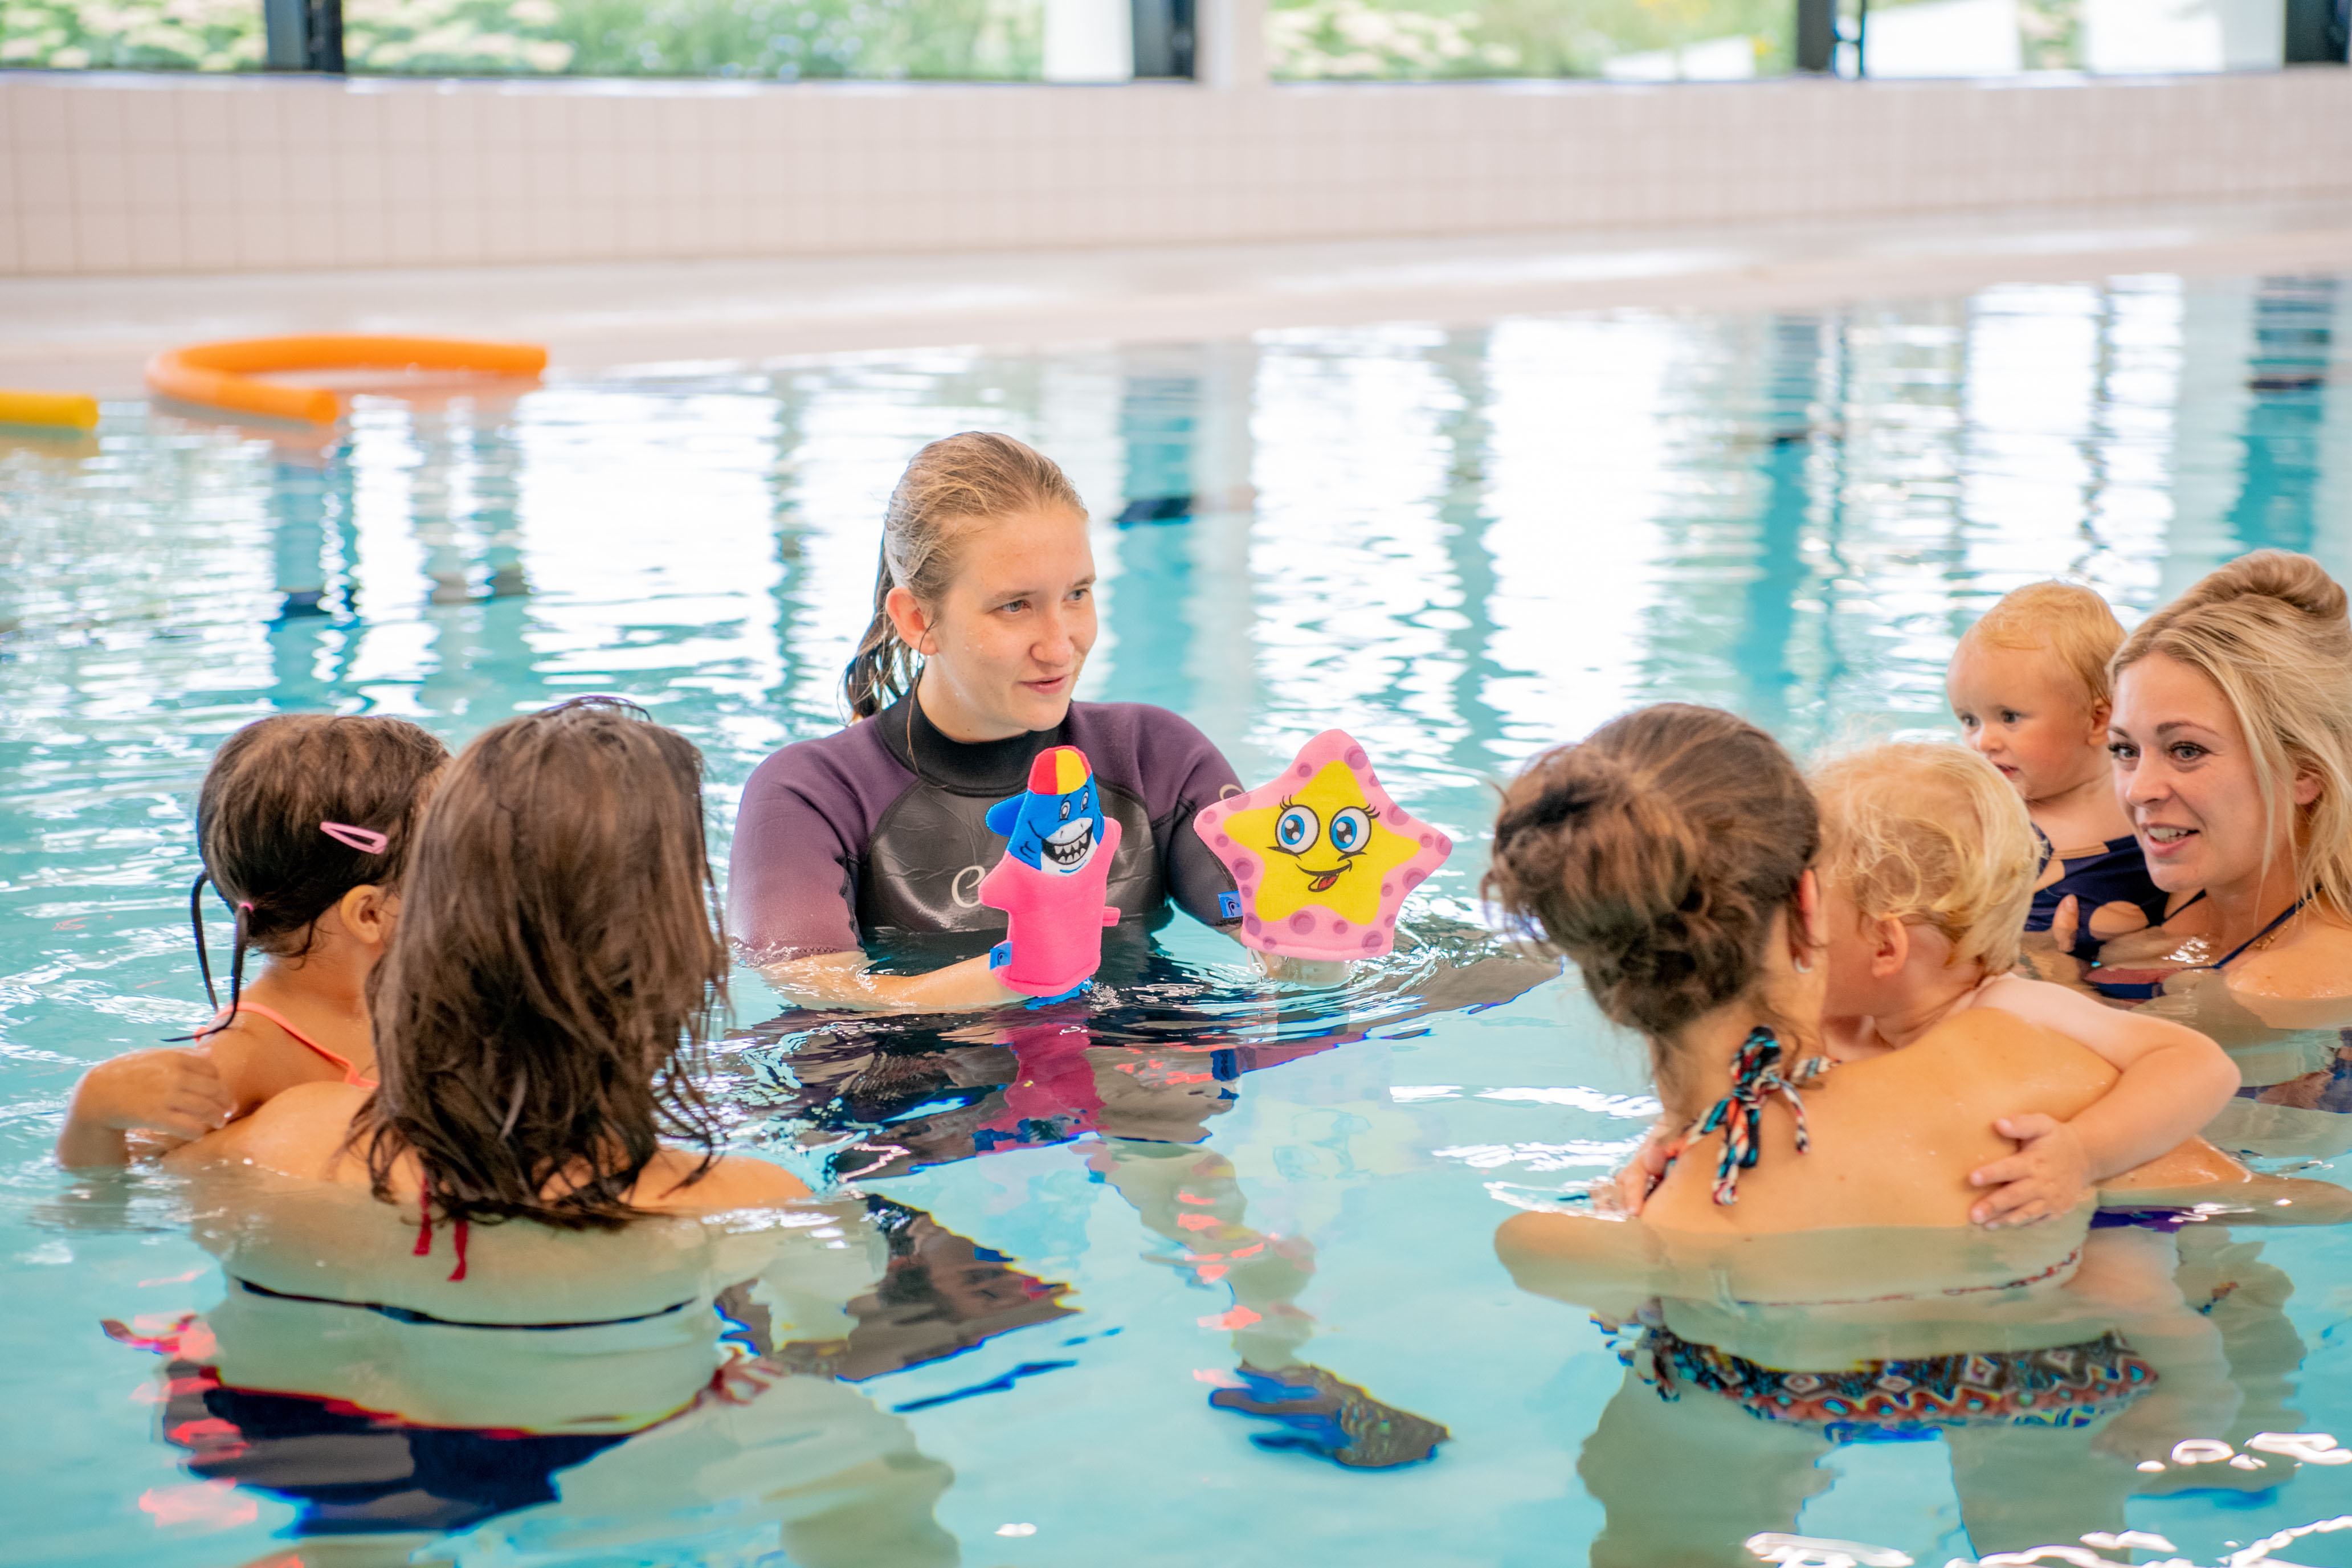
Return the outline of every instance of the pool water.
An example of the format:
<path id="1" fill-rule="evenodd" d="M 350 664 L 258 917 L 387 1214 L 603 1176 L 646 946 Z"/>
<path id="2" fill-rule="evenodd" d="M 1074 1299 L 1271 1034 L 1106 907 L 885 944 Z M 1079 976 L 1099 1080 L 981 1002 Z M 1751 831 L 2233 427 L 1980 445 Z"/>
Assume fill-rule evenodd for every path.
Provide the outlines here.
<path id="1" fill-rule="evenodd" d="M 2054 573 L 2086 577 L 2132 618 L 2242 550 L 2282 544 L 2352 575 L 2352 279 L 2139 278 L 1787 315 L 1618 313 L 1264 334 L 1249 342 L 1007 354 L 937 351 L 746 369 L 677 365 L 423 397 L 364 396 L 333 432 L 247 428 L 144 404 L 110 405 L 94 439 L 0 434 L 0 1380 L 9 1408 L 7 1563 L 206 1564 L 281 1561 L 293 1531 L 332 1530 L 349 1562 L 1550 1564 L 1580 1561 L 1601 1528 L 1612 1401 L 1654 1400 L 1584 1313 L 1517 1289 L 1491 1249 L 1496 1224 L 1612 1168 L 1653 1114 L 1636 1047 L 1601 1025 L 1576 984 L 1487 938 L 1475 900 L 1494 783 L 1538 749 L 1642 701 L 1686 699 L 1744 711 L 1796 745 L 1940 729 L 1941 669 L 1957 632 L 2002 590 Z M 504 716 L 589 690 L 629 695 L 705 750 L 718 863 L 740 782 L 773 747 L 838 724 L 837 673 L 867 615 L 880 505 L 916 446 L 971 427 L 1008 429 L 1060 458 L 1094 508 L 1105 626 L 1080 694 L 1176 708 L 1256 780 L 1335 721 L 1367 745 L 1392 795 L 1461 846 L 1409 913 L 1410 942 L 1334 993 L 1266 987 L 1231 943 L 1184 920 L 1121 942 L 1090 1001 L 990 1019 L 895 1021 L 795 1013 L 744 971 L 711 1081 L 740 1137 L 843 1199 L 829 1256 L 858 1258 L 833 1332 L 790 1346 L 751 1309 L 697 1321 L 803 1367 L 733 1427 L 706 1414 L 567 1459 L 405 1533 L 362 1528 L 422 1454 L 300 1487 L 231 1454 L 194 1395 L 186 1314 L 281 1343 L 191 1231 L 218 1200 L 156 1174 L 67 1179 L 47 1155 L 69 1087 L 86 1066 L 205 1017 L 184 925 L 195 788 L 211 747 L 253 717 L 318 708 L 409 715 L 457 742 Z M 2352 1434 L 2352 1246 L 2339 1230 L 2212 1226 L 2194 1245 L 2226 1249 L 2238 1305 L 2217 1309 L 2244 1415 L 2193 1433 L 2240 1450 L 2257 1430 Z M 1995 1550 L 1965 1528 L 1953 1441 L 1918 1434 L 1799 1454 L 1792 1508 L 1687 1556 L 1633 1548 L 1632 1562 L 1969 1563 Z M 2305 1531 L 2352 1513 L 2352 1465 L 2152 1471 L 2121 1512 L 2056 1513 L 2047 1562 L 2256 1563 L 2352 1563 L 2352 1531 Z M 2227 1130 L 2264 1168 L 2336 1182 L 2352 1128 L 2326 1086 Z M 855 1505 L 848 1539 L 777 1536 L 772 1494 L 875 1456 L 903 1484 Z M 1383 1433 L 1343 1467 L 1246 1366 L 1281 1368 Z M 2333 1038 L 2275 1042 L 2257 1083 L 2329 1070 Z M 1734 1455 L 1783 1436 L 1754 1421 L 1717 1434 Z M 1721 1456 L 1694 1447 L 1684 1486 L 1708 1488 Z M 520 1405 L 439 1426 L 528 1426 Z M 2098 1428 L 2044 1435 L 2080 1461 Z"/>

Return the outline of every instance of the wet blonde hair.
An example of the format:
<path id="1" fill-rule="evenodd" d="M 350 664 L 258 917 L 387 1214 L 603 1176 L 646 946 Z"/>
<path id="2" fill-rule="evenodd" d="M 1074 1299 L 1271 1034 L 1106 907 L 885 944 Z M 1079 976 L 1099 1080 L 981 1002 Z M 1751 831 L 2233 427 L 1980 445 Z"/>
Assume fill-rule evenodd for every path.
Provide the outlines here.
<path id="1" fill-rule="evenodd" d="M 1855 904 L 1864 918 L 1927 925 L 1951 942 L 1951 964 L 2005 973 L 2017 963 L 2021 934 L 2030 908 L 2040 852 L 2025 806 L 2015 790 L 1989 762 L 1969 749 L 1945 743 L 1901 742 L 1873 746 L 1836 757 L 1814 769 L 1812 780 L 1822 812 L 1823 847 L 1819 867 L 1823 880 Z"/>
<path id="2" fill-rule="evenodd" d="M 2011 651 L 2047 651 L 2055 658 L 2083 690 L 2084 712 L 2113 701 L 2108 666 L 2125 638 L 2124 629 L 2103 597 L 2089 587 L 2052 580 L 2029 584 L 2005 595 L 1961 637 L 1963 648 L 1972 641 Z"/>
<path id="3" fill-rule="evenodd" d="M 964 432 L 932 442 L 917 453 L 898 482 L 886 509 L 871 621 L 844 674 L 844 696 L 854 720 L 870 717 L 911 688 L 919 668 L 917 654 L 898 635 L 886 609 L 892 588 L 905 585 L 928 610 L 936 606 L 955 577 L 958 545 L 968 525 L 1025 511 L 1066 510 L 1083 520 L 1087 513 L 1076 491 L 1056 463 L 1014 437 L 998 433 Z"/>
<path id="4" fill-rule="evenodd" d="M 2312 774 L 2321 784 L 2317 799 L 2297 812 L 2293 851 L 2299 894 L 2326 899 L 2339 913 L 2352 911 L 2352 620 L 2347 620 L 2346 591 L 2315 561 L 2300 553 L 2268 549 L 2249 554 L 2211 573 L 2137 629 L 2112 661 L 2114 677 L 2150 656 L 2163 655 L 2201 673 L 2221 690 L 2245 736 L 2263 804 L 2266 844 L 2283 799 L 2298 775 Z"/>

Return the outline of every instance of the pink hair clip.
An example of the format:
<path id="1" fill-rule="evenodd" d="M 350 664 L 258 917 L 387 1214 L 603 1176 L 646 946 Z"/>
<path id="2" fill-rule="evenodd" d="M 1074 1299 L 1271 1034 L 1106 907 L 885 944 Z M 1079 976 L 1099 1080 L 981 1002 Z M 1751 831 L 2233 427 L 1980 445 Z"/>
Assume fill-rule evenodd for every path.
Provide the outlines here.
<path id="1" fill-rule="evenodd" d="M 319 825 L 322 832 L 348 847 L 367 854 L 383 854 L 388 847 L 388 837 L 383 833 L 334 822 L 323 821 Z"/>

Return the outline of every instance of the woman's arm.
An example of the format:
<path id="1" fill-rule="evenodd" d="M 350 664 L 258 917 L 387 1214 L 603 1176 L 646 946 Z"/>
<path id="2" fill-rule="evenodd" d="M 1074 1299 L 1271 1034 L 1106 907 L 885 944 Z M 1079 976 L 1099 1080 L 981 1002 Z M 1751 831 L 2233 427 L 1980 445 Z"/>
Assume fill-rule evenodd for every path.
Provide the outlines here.
<path id="1" fill-rule="evenodd" d="M 1000 983 L 985 954 L 922 974 L 895 975 L 870 973 L 871 960 L 863 951 L 850 950 L 759 965 L 761 973 L 782 996 L 803 1006 L 912 1013 L 973 1010 L 1025 1002 L 1032 998 Z"/>
<path id="2" fill-rule="evenodd" d="M 2106 1093 L 2065 1122 L 2042 1114 L 2003 1118 L 1995 1128 L 2021 1145 L 2016 1153 L 1971 1173 L 1971 1185 L 1998 1188 L 1971 1211 L 1975 1223 L 2027 1224 L 2070 1205 L 2082 1186 L 2134 1170 L 2193 1137 L 2227 1104 L 2240 1084 L 2238 1068 L 2212 1039 L 2173 1022 L 2106 1007 L 2063 986 L 2011 977 L 1989 989 L 1983 1003 L 2072 1038 L 2117 1068 L 2121 1076 Z"/>

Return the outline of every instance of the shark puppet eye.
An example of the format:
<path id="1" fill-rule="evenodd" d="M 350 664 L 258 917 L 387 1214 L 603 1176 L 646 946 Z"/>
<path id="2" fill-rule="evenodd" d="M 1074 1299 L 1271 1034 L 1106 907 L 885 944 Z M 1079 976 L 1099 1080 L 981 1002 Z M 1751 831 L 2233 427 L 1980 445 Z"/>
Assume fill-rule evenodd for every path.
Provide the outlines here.
<path id="1" fill-rule="evenodd" d="M 1278 848 L 1293 854 L 1304 852 L 1318 837 L 1321 826 L 1316 813 L 1306 805 L 1294 804 L 1284 810 L 1277 821 L 1276 828 Z"/>

